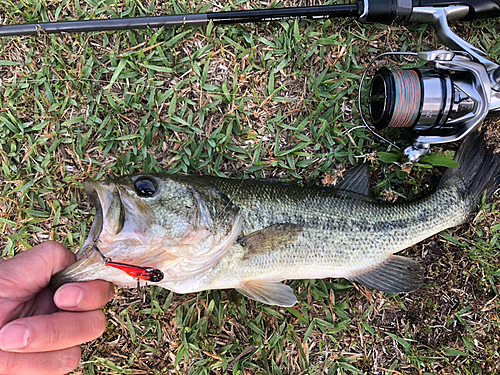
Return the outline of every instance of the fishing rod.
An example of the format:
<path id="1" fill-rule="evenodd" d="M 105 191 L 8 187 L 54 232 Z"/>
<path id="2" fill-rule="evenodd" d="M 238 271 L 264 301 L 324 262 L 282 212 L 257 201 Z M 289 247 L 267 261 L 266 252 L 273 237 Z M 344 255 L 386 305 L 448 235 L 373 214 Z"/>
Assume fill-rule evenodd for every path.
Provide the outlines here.
<path id="1" fill-rule="evenodd" d="M 202 13 L 113 19 L 51 22 L 0 26 L 0 37 L 60 33 L 64 32 L 72 33 L 96 32 L 152 28 L 208 25 L 209 21 L 219 25 L 241 23 L 275 22 L 293 20 L 339 18 L 354 17 L 363 22 L 389 24 L 394 22 L 399 23 L 404 23 L 410 20 L 413 8 L 417 7 L 436 6 L 444 7 L 457 4 L 456 1 L 448 0 L 443 1 L 435 0 L 365 0 L 352 4 L 326 5 L 318 6 L 252 10 Z M 463 19 L 467 20 L 500 16 L 500 0 L 466 0 L 459 3 L 468 6 L 469 10 Z"/>
<path id="2" fill-rule="evenodd" d="M 94 32 L 167 27 L 200 26 L 207 25 L 211 22 L 219 25 L 241 23 L 251 23 L 284 21 L 296 19 L 317 19 L 347 17 L 357 17 L 359 12 L 359 5 L 342 5 L 286 8 L 220 12 L 211 12 L 195 14 L 188 14 L 142 17 L 128 18 L 54 22 L 46 23 L 0 26 L 0 36 L 12 36 L 60 33 L 64 32 L 71 33 Z"/>
<path id="3" fill-rule="evenodd" d="M 377 132 L 388 127 L 409 128 L 415 136 L 412 146 L 403 150 L 409 161 L 414 162 L 430 151 L 432 145 L 462 140 L 482 123 L 486 117 L 500 116 L 500 65 L 488 59 L 487 54 L 459 37 L 450 29 L 448 22 L 454 20 L 471 20 L 483 18 L 500 17 L 500 0 L 364 0 L 353 4 L 346 4 L 204 13 L 128 18 L 53 22 L 0 26 L 0 37 L 62 33 L 94 32 L 167 27 L 198 26 L 211 23 L 219 25 L 241 23 L 276 22 L 294 20 L 340 18 L 351 17 L 365 23 L 399 24 L 412 23 L 431 23 L 435 29 L 438 39 L 450 49 L 420 52 L 395 52 L 381 54 L 370 62 L 361 80 L 358 99 L 359 112 L 364 125 L 380 138 L 386 140 Z M 401 69 L 383 66 L 376 71 L 371 79 L 368 95 L 364 95 L 363 88 L 370 67 L 380 64 L 380 60 L 392 55 L 410 56 L 424 64 L 425 68 Z"/>

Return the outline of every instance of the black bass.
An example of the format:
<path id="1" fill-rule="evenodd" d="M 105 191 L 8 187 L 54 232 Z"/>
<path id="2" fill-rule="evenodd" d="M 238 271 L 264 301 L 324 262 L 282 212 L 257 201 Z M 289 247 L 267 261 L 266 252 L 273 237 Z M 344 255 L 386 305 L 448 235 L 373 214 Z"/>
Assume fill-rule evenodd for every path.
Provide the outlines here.
<path id="1" fill-rule="evenodd" d="M 488 154 L 481 136 L 473 135 L 461 146 L 456 158 L 460 168 L 446 170 L 434 194 L 412 203 L 392 204 L 375 201 L 369 197 L 369 177 L 366 165 L 354 168 L 337 187 L 304 188 L 281 183 L 249 179 L 239 180 L 210 177 L 161 174 L 138 174 L 101 182 L 88 180 L 84 183 L 85 191 L 96 208 L 96 215 L 88 239 L 78 254 L 79 260 L 56 276 L 55 283 L 103 279 L 122 286 L 136 286 L 135 279 L 123 271 L 106 265 L 101 256 L 114 261 L 162 270 L 164 278 L 157 284 L 178 293 L 187 293 L 213 289 L 234 288 L 249 298 L 269 304 L 291 306 L 297 302 L 292 288 L 280 282 L 287 279 L 346 278 L 372 288 L 391 293 L 409 292 L 420 288 L 423 279 L 419 265 L 414 260 L 393 254 L 445 229 L 464 223 L 472 211 L 476 210 L 485 190 L 489 197 L 497 187 L 500 168 L 499 156 Z M 99 255 L 94 246 L 104 255 Z"/>

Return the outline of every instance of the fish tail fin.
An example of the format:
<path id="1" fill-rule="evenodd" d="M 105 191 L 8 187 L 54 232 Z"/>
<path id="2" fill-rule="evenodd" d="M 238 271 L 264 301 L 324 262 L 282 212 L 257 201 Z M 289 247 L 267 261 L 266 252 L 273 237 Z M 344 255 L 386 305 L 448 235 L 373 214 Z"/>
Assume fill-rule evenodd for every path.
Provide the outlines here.
<path id="1" fill-rule="evenodd" d="M 487 150 L 483 134 L 478 132 L 474 132 L 463 142 L 458 151 L 455 160 L 460 166 L 457 168 L 449 168 L 444 174 L 437 189 L 453 186 L 458 187 L 459 191 L 463 198 L 468 204 L 468 213 L 477 210 L 483 196 L 486 190 L 486 199 L 489 199 L 498 187 L 500 183 L 500 154 L 495 154 L 491 153 Z"/>

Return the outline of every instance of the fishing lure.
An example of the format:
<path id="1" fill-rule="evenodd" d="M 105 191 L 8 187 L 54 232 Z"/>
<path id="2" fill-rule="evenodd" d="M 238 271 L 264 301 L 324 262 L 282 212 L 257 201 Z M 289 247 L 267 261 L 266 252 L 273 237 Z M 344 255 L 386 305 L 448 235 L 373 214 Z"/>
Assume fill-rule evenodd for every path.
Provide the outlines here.
<path id="1" fill-rule="evenodd" d="M 143 267 L 126 263 L 114 262 L 106 258 L 105 263 L 106 266 L 110 266 L 121 270 L 133 277 L 142 280 L 153 282 L 159 282 L 163 279 L 164 275 L 161 270 L 150 267 Z"/>
<path id="2" fill-rule="evenodd" d="M 105 265 L 118 269 L 139 280 L 143 280 L 151 282 L 160 282 L 165 277 L 162 271 L 156 268 L 139 266 L 131 264 L 113 261 L 102 253 L 97 246 L 98 239 L 96 238 L 89 247 L 91 249 L 97 252 L 101 257 Z"/>

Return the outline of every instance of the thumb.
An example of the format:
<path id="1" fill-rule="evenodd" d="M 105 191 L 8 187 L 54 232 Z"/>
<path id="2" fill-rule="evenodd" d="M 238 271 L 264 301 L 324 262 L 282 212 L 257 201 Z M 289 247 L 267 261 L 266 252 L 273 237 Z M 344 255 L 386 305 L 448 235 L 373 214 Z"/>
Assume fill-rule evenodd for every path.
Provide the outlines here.
<path id="1" fill-rule="evenodd" d="M 11 259 L 0 261 L 0 290 L 2 290 L 2 297 L 9 297 L 20 299 L 30 298 L 46 287 L 49 283 L 52 275 L 53 275 L 76 261 L 76 256 L 62 245 L 54 241 L 48 241 L 27 250 Z"/>

